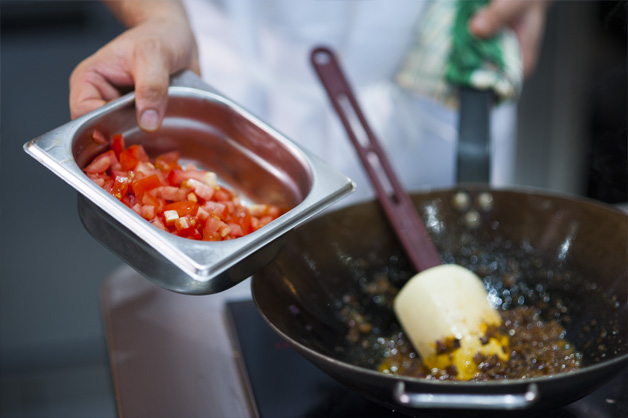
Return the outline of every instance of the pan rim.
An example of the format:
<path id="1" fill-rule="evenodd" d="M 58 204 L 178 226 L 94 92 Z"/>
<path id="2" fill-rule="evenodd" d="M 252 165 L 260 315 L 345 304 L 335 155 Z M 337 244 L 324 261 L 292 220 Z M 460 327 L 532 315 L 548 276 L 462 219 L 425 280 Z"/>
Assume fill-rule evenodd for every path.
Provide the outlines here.
<path id="1" fill-rule="evenodd" d="M 392 382 L 402 380 L 408 383 L 426 385 L 436 387 L 449 387 L 453 385 L 461 387 L 470 387 L 497 388 L 524 385 L 545 382 L 555 382 L 568 378 L 584 375 L 595 372 L 600 369 L 612 368 L 618 374 L 628 367 L 628 352 L 613 358 L 591 364 L 587 364 L 576 370 L 551 375 L 526 378 L 479 381 L 432 380 L 423 378 L 393 375 L 342 361 L 321 353 L 295 340 L 280 329 L 270 320 L 261 307 L 255 288 L 259 282 L 258 275 L 254 274 L 251 281 L 252 297 L 258 311 L 268 325 L 291 345 L 299 348 L 313 357 L 335 365 L 342 369 L 356 373 L 362 373 Z M 463 192 L 473 193 L 492 192 L 507 194 L 514 194 L 558 200 L 565 202 L 579 202 L 585 206 L 600 210 L 618 220 L 628 223 L 628 212 L 610 204 L 586 197 L 563 192 L 557 192 L 530 186 L 491 186 L 483 184 L 465 184 L 452 187 L 430 187 L 410 192 L 411 199 L 415 194 L 424 195 Z M 349 206 L 342 207 L 328 213 L 345 211 L 357 206 L 368 204 L 377 204 L 376 200 L 368 199 Z"/>

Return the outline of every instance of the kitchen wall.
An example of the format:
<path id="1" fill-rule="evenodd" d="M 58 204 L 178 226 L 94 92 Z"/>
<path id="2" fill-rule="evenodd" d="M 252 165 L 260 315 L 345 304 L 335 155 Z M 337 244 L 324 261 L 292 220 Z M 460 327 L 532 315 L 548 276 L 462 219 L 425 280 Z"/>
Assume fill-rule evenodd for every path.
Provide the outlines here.
<path id="1" fill-rule="evenodd" d="M 627 112 L 626 67 L 626 2 L 557 1 L 552 4 L 538 70 L 525 84 L 519 108 L 517 183 L 575 194 L 588 195 L 611 203 L 626 202 L 626 116 Z"/>
<path id="2" fill-rule="evenodd" d="M 76 209 L 76 192 L 25 153 L 22 148 L 24 143 L 68 121 L 68 76 L 76 64 L 118 33 L 121 29 L 101 3 L 96 1 L 3 1 L 0 7 L 1 18 L 0 187 L 0 326 L 0 416 L 15 417 L 27 416 L 66 417 L 115 416 L 115 405 L 109 377 L 104 336 L 99 304 L 99 290 L 104 280 L 121 262 L 91 238 L 81 225 Z"/>
<path id="3" fill-rule="evenodd" d="M 75 65 L 117 34 L 121 28 L 98 1 L 33 1 L 3 0 L 1 7 L 0 204 L 0 417 L 65 417 L 115 416 L 115 406 L 107 362 L 99 295 L 102 283 L 122 263 L 87 234 L 76 213 L 76 192 L 23 152 L 22 147 L 25 142 L 68 121 L 68 76 Z M 620 183 L 625 169 L 626 77 L 625 19 L 623 37 L 602 24 L 602 10 L 617 2 L 584 2 L 556 1 L 551 11 L 539 69 L 526 85 L 520 107 L 517 173 L 517 184 L 585 195 L 594 190 L 601 196 L 625 201 L 625 183 Z M 605 173 L 588 157 L 594 153 L 598 161 L 611 161 L 611 173 Z M 596 166 L 595 187 L 590 184 L 591 165 Z"/>

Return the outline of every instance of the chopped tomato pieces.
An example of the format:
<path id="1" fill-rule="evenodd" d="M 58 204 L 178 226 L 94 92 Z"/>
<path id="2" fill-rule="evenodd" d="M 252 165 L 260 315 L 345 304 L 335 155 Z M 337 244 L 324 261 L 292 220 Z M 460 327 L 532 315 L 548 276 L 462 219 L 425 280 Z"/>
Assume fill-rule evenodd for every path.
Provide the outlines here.
<path id="1" fill-rule="evenodd" d="M 132 145 L 127 148 L 127 149 L 132 155 L 140 161 L 144 162 L 148 162 L 149 158 L 145 150 L 142 145 Z"/>
<path id="2" fill-rule="evenodd" d="M 251 230 L 251 215 L 249 211 L 246 207 L 241 206 L 236 208 L 230 217 L 230 222 L 240 226 L 244 234 L 248 234 Z"/>
<path id="3" fill-rule="evenodd" d="M 130 181 L 128 177 L 120 176 L 116 176 L 114 181 L 113 188 L 111 194 L 113 194 L 116 198 L 121 199 L 127 192 L 129 187 Z"/>
<path id="4" fill-rule="evenodd" d="M 166 205 L 166 203 L 165 199 L 161 199 L 157 197 L 150 193 L 145 193 L 142 198 L 142 204 L 147 205 L 153 206 L 158 212 L 163 212 L 164 209 Z"/>
<path id="5" fill-rule="evenodd" d="M 217 184 L 216 173 L 200 169 L 191 164 L 183 166 L 179 163 L 179 151 L 173 151 L 162 154 L 151 160 L 142 145 L 133 145 L 126 147 L 122 134 L 116 134 L 111 139 L 109 149 L 95 157 L 83 170 L 88 177 L 156 227 L 184 238 L 211 241 L 219 241 L 237 238 L 257 230 L 281 215 L 282 211 L 276 205 L 256 204 L 249 207 L 242 205 L 237 193 Z"/>
<path id="6" fill-rule="evenodd" d="M 125 150 L 121 152 L 120 151 L 119 158 L 122 170 L 126 171 L 131 170 L 135 168 L 139 161 L 130 151 L 126 150 Z"/>
<path id="7" fill-rule="evenodd" d="M 100 145 L 107 145 L 108 143 L 108 141 L 104 134 L 103 134 L 99 131 L 95 129 L 92 134 L 93 141 Z"/>
<path id="8" fill-rule="evenodd" d="M 120 154 L 125 148 L 125 143 L 122 134 L 117 134 L 112 137 L 111 148 L 111 149 L 115 154 L 119 159 Z"/>
<path id="9" fill-rule="evenodd" d="M 164 218 L 166 225 L 170 226 L 174 226 L 176 222 L 179 218 L 179 216 L 176 210 L 166 210 L 168 211 L 164 211 Z"/>
<path id="10" fill-rule="evenodd" d="M 189 179 L 182 183 L 181 186 L 191 188 L 194 192 L 194 198 L 199 197 L 205 200 L 210 200 L 214 194 L 214 188 L 206 184 L 194 179 Z"/>
<path id="11" fill-rule="evenodd" d="M 221 186 L 217 186 L 214 195 L 215 193 L 215 200 L 219 202 L 225 202 L 230 201 L 233 199 L 233 195 L 227 190 Z"/>
<path id="12" fill-rule="evenodd" d="M 84 170 L 87 173 L 103 173 L 107 171 L 111 166 L 116 164 L 118 161 L 113 151 L 109 150 L 97 156 Z"/>
<path id="13" fill-rule="evenodd" d="M 164 211 L 171 210 L 176 210 L 179 217 L 182 217 L 191 214 L 195 216 L 199 206 L 196 202 L 188 201 L 180 201 L 178 202 L 174 202 L 169 204 L 165 206 Z"/>
<path id="14" fill-rule="evenodd" d="M 204 184 L 211 187 L 215 187 L 217 185 L 216 174 L 211 172 L 195 169 L 173 169 L 169 174 L 168 180 L 172 185 L 178 186 L 189 180 L 194 180 Z"/>
<path id="15" fill-rule="evenodd" d="M 173 151 L 166 153 L 162 154 L 156 158 L 155 163 L 155 167 L 163 171 L 167 171 L 169 172 L 173 170 L 177 170 L 181 168 L 178 162 L 179 156 L 179 151 Z"/>
<path id="16" fill-rule="evenodd" d="M 132 189 L 136 196 L 141 198 L 146 191 L 154 189 L 158 187 L 162 186 L 161 180 L 156 174 L 152 174 L 138 179 L 133 181 L 131 184 Z"/>
<path id="17" fill-rule="evenodd" d="M 153 219 L 155 217 L 156 213 L 155 207 L 151 205 L 143 205 L 145 206 L 141 206 L 140 213 L 140 215 L 149 220 Z"/>

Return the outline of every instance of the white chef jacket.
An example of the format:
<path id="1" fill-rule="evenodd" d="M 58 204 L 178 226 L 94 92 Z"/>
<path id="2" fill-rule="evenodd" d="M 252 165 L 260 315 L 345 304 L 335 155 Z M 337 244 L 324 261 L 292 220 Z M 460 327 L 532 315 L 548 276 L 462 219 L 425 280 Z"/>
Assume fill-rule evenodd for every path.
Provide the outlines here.
<path id="1" fill-rule="evenodd" d="M 373 198 L 374 192 L 362 166 L 310 63 L 310 53 L 315 46 L 323 45 L 333 48 L 363 110 L 407 191 L 454 186 L 458 129 L 458 111 L 404 90 L 394 80 L 416 32 L 417 21 L 426 5 L 424 0 L 184 0 L 199 46 L 201 74 L 206 82 L 292 140 L 318 156 L 354 181 L 358 189 L 341 204 Z M 491 118 L 492 152 L 491 184 L 502 185 L 511 183 L 514 175 L 515 123 L 516 106 L 509 102 L 495 109 Z"/>

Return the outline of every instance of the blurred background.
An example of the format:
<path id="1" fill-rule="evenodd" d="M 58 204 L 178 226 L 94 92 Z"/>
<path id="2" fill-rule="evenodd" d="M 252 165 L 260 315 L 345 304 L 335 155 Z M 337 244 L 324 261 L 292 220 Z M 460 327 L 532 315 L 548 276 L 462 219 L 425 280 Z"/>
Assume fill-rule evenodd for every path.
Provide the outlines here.
<path id="1" fill-rule="evenodd" d="M 0 190 L 0 417 L 108 417 L 117 416 L 108 363 L 99 292 L 104 280 L 122 263 L 84 231 L 76 212 L 76 192 L 23 151 L 24 143 L 68 121 L 68 78 L 75 65 L 123 30 L 99 1 L 59 1 L 1 0 L 0 5 L 1 26 L 0 63 Z M 517 184 L 594 198 L 608 203 L 621 204 L 627 202 L 627 146 L 626 1 L 556 1 L 551 9 L 538 70 L 526 83 L 519 110 Z"/>

